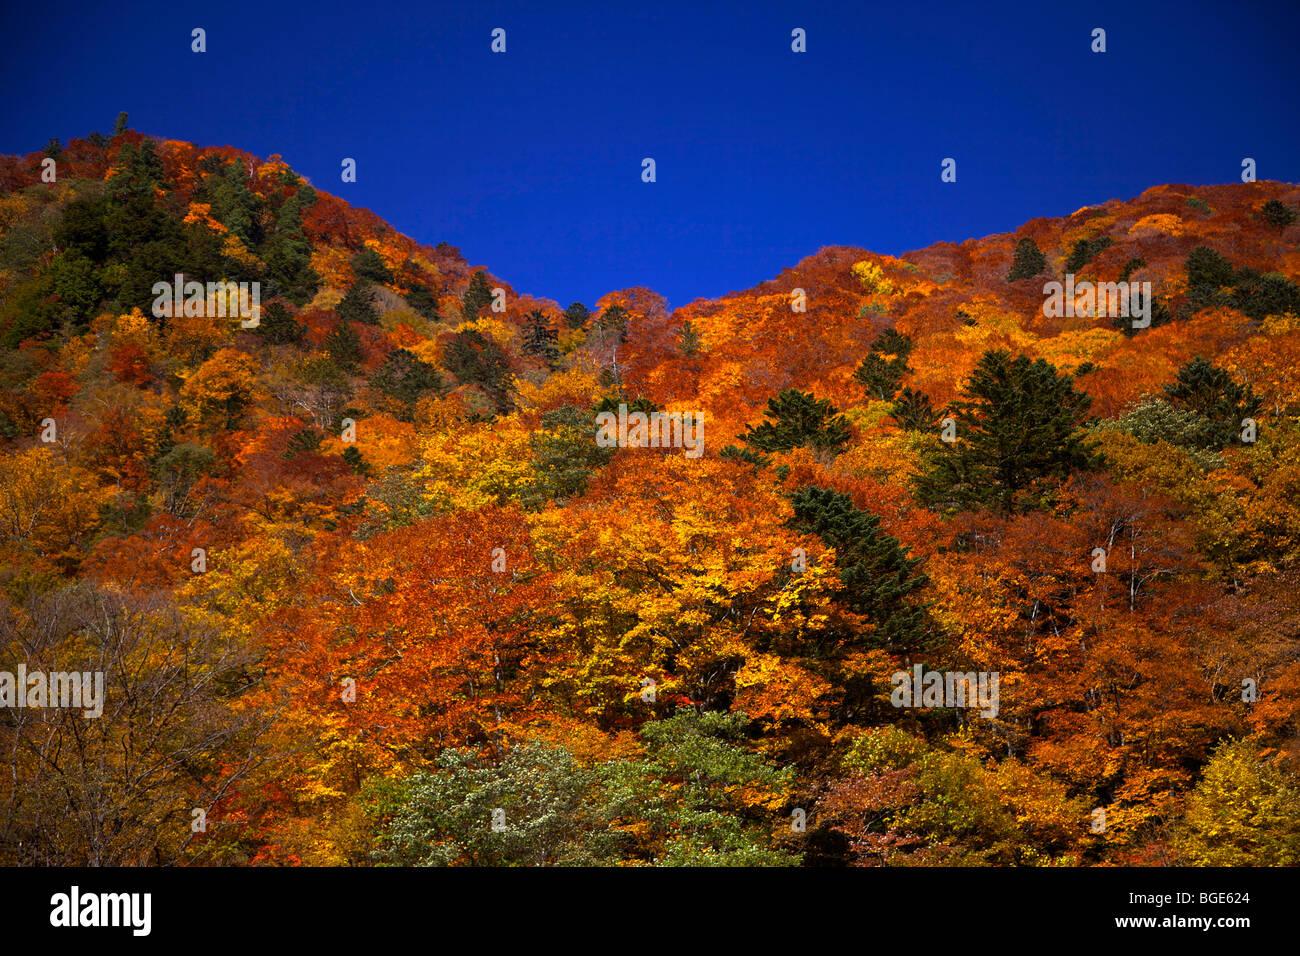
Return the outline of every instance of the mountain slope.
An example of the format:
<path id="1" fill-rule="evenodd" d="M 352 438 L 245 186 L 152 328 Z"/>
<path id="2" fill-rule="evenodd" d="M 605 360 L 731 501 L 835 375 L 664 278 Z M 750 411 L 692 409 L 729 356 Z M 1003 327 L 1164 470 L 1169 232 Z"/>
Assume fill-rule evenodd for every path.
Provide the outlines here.
<path id="1" fill-rule="evenodd" d="M 1162 186 L 998 235 L 891 256 L 831 246 L 751 289 L 673 309 L 649 288 L 613 290 L 590 309 L 527 296 L 446 246 L 426 247 L 299 178 L 281 161 L 123 132 L 0 162 L 0 668 L 107 670 L 109 707 L 93 722 L 48 707 L 0 726 L 5 863 L 668 863 L 749 865 L 1275 863 L 1300 861 L 1296 562 L 1300 557 L 1300 259 L 1296 185 Z M 1070 281 L 1151 284 L 1150 327 L 1107 314 L 1053 314 L 1045 285 Z M 686 415 L 672 448 L 596 442 L 599 411 Z M 916 669 L 979 676 L 995 700 L 901 701 L 897 678 Z M 215 309 L 212 282 L 258 283 L 261 309 L 254 329 Z M 155 311 L 155 283 L 204 282 L 192 308 Z M 194 807 L 220 826 L 191 830 Z M 496 810 L 517 829 L 497 840 Z M 704 454 L 683 454 L 692 426 Z"/>

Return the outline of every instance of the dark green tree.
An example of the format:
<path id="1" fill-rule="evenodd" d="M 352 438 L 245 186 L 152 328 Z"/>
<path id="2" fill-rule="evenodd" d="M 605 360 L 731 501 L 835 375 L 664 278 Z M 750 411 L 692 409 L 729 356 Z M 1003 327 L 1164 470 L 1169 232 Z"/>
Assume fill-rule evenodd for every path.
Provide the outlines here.
<path id="1" fill-rule="evenodd" d="M 279 301 L 272 301 L 262 308 L 259 322 L 254 331 L 270 344 L 294 344 L 302 341 L 306 330 Z"/>
<path id="2" fill-rule="evenodd" d="M 473 384 L 483 389 L 499 411 L 508 409 L 511 374 L 508 358 L 500 345 L 477 330 L 470 328 L 456 333 L 448 343 L 444 351 L 443 364 L 462 384 Z"/>
<path id="3" fill-rule="evenodd" d="M 107 197 L 98 196 L 81 196 L 71 201 L 64 207 L 61 220 L 55 230 L 55 242 L 65 253 L 75 251 L 97 264 L 102 264 L 108 255 L 109 247 L 106 219 L 109 210 Z"/>
<path id="4" fill-rule="evenodd" d="M 929 456 L 917 487 L 918 497 L 927 504 L 948 506 L 991 505 L 1005 514 L 1035 503 L 1051 483 L 1063 481 L 1072 471 L 1089 469 L 1098 464 L 1091 446 L 1080 430 L 1091 402 L 1089 395 L 1075 390 L 1072 379 L 1041 358 L 1031 362 L 1025 355 L 1012 359 L 1007 351 L 986 351 L 964 388 L 965 398 L 954 403 L 953 416 L 956 423 L 956 442 L 943 442 Z"/>
<path id="5" fill-rule="evenodd" d="M 1164 301 L 1153 296 L 1150 307 L 1150 324 L 1146 328 L 1155 328 L 1165 325 L 1174 320 L 1174 315 Z M 1133 326 L 1134 319 L 1132 315 L 1128 316 L 1116 315 L 1113 320 L 1114 327 L 1127 336 L 1133 336 L 1144 330 Z"/>
<path id="6" fill-rule="evenodd" d="M 770 464 L 772 459 L 747 446 L 742 448 L 728 443 L 719 452 L 719 457 L 728 460 L 740 461 L 754 466 L 756 470 L 764 468 Z"/>
<path id="7" fill-rule="evenodd" d="M 316 193 L 310 186 L 303 184 L 282 203 L 275 217 L 275 223 L 261 251 L 262 257 L 267 265 L 268 273 L 286 299 L 298 305 L 304 304 L 316 294 L 320 284 L 320 276 L 310 267 L 311 247 L 304 230 L 302 216 L 304 211 L 316 202 Z"/>
<path id="8" fill-rule="evenodd" d="M 1261 207 L 1261 214 L 1265 221 L 1275 226 L 1280 230 L 1294 222 L 1297 217 L 1296 210 L 1275 199 L 1270 199 Z"/>
<path id="9" fill-rule="evenodd" d="M 201 191 L 211 208 L 212 217 L 226 226 L 233 235 L 237 236 L 251 249 L 259 245 L 263 238 L 260 217 L 264 204 L 260 197 L 248 188 L 249 177 L 247 168 L 241 159 L 237 159 L 204 179 Z"/>
<path id="10" fill-rule="evenodd" d="M 1300 314 L 1300 286 L 1280 273 L 1260 274 L 1250 269 L 1242 269 L 1235 276 L 1236 287 L 1225 301 L 1257 321 L 1269 315 L 1280 315 L 1286 313 Z"/>
<path id="11" fill-rule="evenodd" d="M 373 302 L 373 295 L 367 280 L 358 279 L 348 290 L 335 308 L 336 314 L 344 321 L 374 326 L 380 324 L 380 316 Z"/>
<path id="12" fill-rule="evenodd" d="M 909 336 L 891 327 L 882 331 L 873 342 L 870 351 L 880 354 L 896 357 L 905 360 L 910 356 L 913 348 L 913 342 Z"/>
<path id="13" fill-rule="evenodd" d="M 409 418 L 414 405 L 426 392 L 441 392 L 444 388 L 443 380 L 436 367 L 425 362 L 408 350 L 399 348 L 392 351 L 369 378 L 369 384 L 400 404 L 399 418 Z"/>
<path id="14" fill-rule="evenodd" d="M 521 503 L 531 511 L 541 508 L 551 501 L 562 501 L 582 495 L 592 475 L 613 457 L 615 448 L 601 448 L 593 439 L 596 429 L 594 414 L 575 407 L 567 405 L 546 412 L 542 418 L 542 430 L 529 437 L 533 455 L 533 479 L 520 495 Z"/>
<path id="15" fill-rule="evenodd" d="M 532 310 L 525 318 L 523 343 L 522 348 L 524 353 L 542 358 L 548 367 L 553 367 L 561 354 L 556 343 L 558 336 L 557 330 L 551 327 L 544 313 L 540 310 Z"/>
<path id="16" fill-rule="evenodd" d="M 146 139 L 139 144 L 127 143 L 119 150 L 113 166 L 114 174 L 108 181 L 109 194 L 119 199 L 125 196 L 138 196 L 153 201 L 156 189 L 163 184 L 165 175 L 164 167 L 152 141 Z"/>
<path id="17" fill-rule="evenodd" d="M 910 557 L 899 541 L 881 530 L 879 516 L 855 507 L 851 499 L 843 493 L 815 486 L 801 488 L 793 497 L 793 526 L 803 531 L 814 533 L 836 551 L 836 562 L 843 588 L 842 602 L 853 612 L 865 616 L 874 625 L 871 646 L 894 649 L 917 647 L 923 643 L 929 626 L 927 611 L 915 593 L 929 584 L 927 575 L 915 571 L 922 559 Z"/>
<path id="18" fill-rule="evenodd" d="M 906 361 L 913 346 L 909 337 L 890 327 L 880 334 L 873 343 L 867 355 L 852 377 L 865 387 L 870 397 L 887 401 L 892 399 L 900 387 L 903 376 L 910 371 Z"/>
<path id="19" fill-rule="evenodd" d="M 867 394 L 870 398 L 888 401 L 893 398 L 901 385 L 901 381 L 906 368 L 905 362 L 897 359 L 892 360 L 874 352 L 869 352 L 853 374 L 853 379 L 866 388 Z"/>
<path id="20" fill-rule="evenodd" d="M 690 321 L 686 319 L 682 326 L 679 339 L 679 346 L 684 356 L 694 356 L 699 352 L 701 341 L 698 333 Z"/>
<path id="21" fill-rule="evenodd" d="M 1123 282 L 1127 281 L 1134 272 L 1147 266 L 1146 260 L 1141 257 L 1133 257 L 1128 259 L 1121 271 L 1119 277 L 1119 281 Z"/>
<path id="22" fill-rule="evenodd" d="M 1189 298 L 1199 301 L 1209 301 L 1218 293 L 1219 289 L 1234 284 L 1235 271 L 1231 263 L 1211 248 L 1204 246 L 1198 246 L 1190 253 L 1185 265 Z"/>
<path id="23" fill-rule="evenodd" d="M 1013 262 L 1007 276 L 1007 281 L 1014 281 L 1037 276 L 1047 271 L 1047 260 L 1035 242 L 1030 237 L 1024 237 L 1018 243 L 1014 253 Z"/>
<path id="24" fill-rule="evenodd" d="M 626 309 L 616 303 L 607 307 L 600 312 L 598 319 L 598 328 L 603 331 L 614 331 L 621 338 L 625 337 L 628 329 L 629 315 Z"/>
<path id="25" fill-rule="evenodd" d="M 586 306 L 580 302 L 573 302 L 564 312 L 564 321 L 568 328 L 573 329 L 579 329 L 585 327 L 590 317 L 590 312 Z"/>
<path id="26" fill-rule="evenodd" d="M 423 317 L 434 322 L 440 318 L 437 298 L 426 285 L 413 281 L 409 286 L 409 290 L 404 297 L 409 306 Z"/>
<path id="27" fill-rule="evenodd" d="M 1263 401 L 1255 395 L 1249 384 L 1243 385 L 1236 382 L 1224 371 L 1203 358 L 1197 357 L 1180 368 L 1175 382 L 1164 387 L 1166 398 L 1174 408 L 1194 413 L 1210 423 L 1199 446 L 1214 450 L 1221 449 L 1237 440 L 1241 432 L 1243 418 L 1256 418 Z"/>
<path id="28" fill-rule="evenodd" d="M 97 308 L 104 294 L 94 264 L 77 250 L 73 249 L 58 256 L 51 266 L 54 292 L 58 297 L 58 308 L 66 320 L 71 322 L 75 328 L 83 329 L 97 313 Z"/>
<path id="29" fill-rule="evenodd" d="M 849 423 L 828 400 L 818 400 L 812 395 L 790 387 L 768 402 L 768 407 L 764 414 L 770 420 L 751 427 L 741 437 L 748 445 L 766 452 L 789 451 L 796 447 L 806 446 L 814 449 L 835 451 L 848 442 L 851 435 Z"/>
<path id="30" fill-rule="evenodd" d="M 1258 321 L 1267 316 L 1300 311 L 1300 286 L 1279 273 L 1261 274 L 1250 268 L 1238 270 L 1226 259 L 1210 248 L 1202 246 L 1193 250 L 1186 263 L 1189 306 L 1193 309 L 1215 306 L 1231 306 Z"/>
<path id="31" fill-rule="evenodd" d="M 290 460 L 302 454 L 314 454 L 318 452 L 323 439 L 323 434 L 314 428 L 308 427 L 300 430 L 291 435 L 286 445 L 286 450 L 282 456 L 285 459 Z"/>
<path id="32" fill-rule="evenodd" d="M 1101 236 L 1091 239 L 1080 239 L 1076 240 L 1066 261 L 1065 266 L 1066 273 L 1077 273 L 1099 253 L 1113 244 L 1113 240 L 1108 236 Z"/>
<path id="33" fill-rule="evenodd" d="M 484 271 L 480 269 L 475 271 L 471 278 L 467 289 L 462 299 L 462 315 L 465 321 L 471 321 L 477 318 L 481 309 L 491 304 L 493 300 L 492 288 Z"/>
<path id="34" fill-rule="evenodd" d="M 939 423 L 940 415 L 933 407 L 929 398 L 923 393 L 908 386 L 903 388 L 894 400 L 891 410 L 891 415 L 901 428 L 910 431 L 933 433 Z"/>
<path id="35" fill-rule="evenodd" d="M 363 355 L 360 337 L 349 321 L 341 319 L 331 333 L 326 336 L 323 345 L 333 363 L 339 370 L 350 373 L 355 372 L 359 366 Z"/>
<path id="36" fill-rule="evenodd" d="M 370 474 L 370 466 L 365 460 L 361 452 L 353 445 L 349 444 L 344 450 L 341 457 L 353 473 L 364 476 Z"/>
<path id="37" fill-rule="evenodd" d="M 357 277 L 369 279 L 377 282 L 386 283 L 392 281 L 393 275 L 381 255 L 373 249 L 367 247 L 353 257 L 351 263 L 354 272 Z"/>
<path id="38" fill-rule="evenodd" d="M 641 396 L 630 399 L 623 393 L 605 396 L 593 407 L 593 416 L 605 412 L 618 414 L 620 405 L 626 405 L 629 414 L 633 412 L 642 412 L 649 415 L 660 409 L 651 399 Z"/>

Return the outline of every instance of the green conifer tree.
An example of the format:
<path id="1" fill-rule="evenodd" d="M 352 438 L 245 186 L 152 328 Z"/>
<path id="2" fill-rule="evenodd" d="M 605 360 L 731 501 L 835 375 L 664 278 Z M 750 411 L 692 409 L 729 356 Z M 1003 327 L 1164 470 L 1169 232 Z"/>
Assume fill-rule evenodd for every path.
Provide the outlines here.
<path id="1" fill-rule="evenodd" d="M 492 289 L 487 279 L 486 273 L 481 269 L 476 271 L 471 278 L 467 289 L 462 299 L 462 316 L 465 321 L 472 321 L 478 317 L 481 309 L 491 304 L 493 300 Z"/>
<path id="2" fill-rule="evenodd" d="M 551 327 L 544 313 L 540 310 L 533 310 L 525 317 L 523 347 L 524 353 L 542 358 L 549 367 L 553 367 L 560 354 L 556 341 L 558 336 L 557 330 Z"/>
<path id="3" fill-rule="evenodd" d="M 340 320 L 335 328 L 325 339 L 324 347 L 336 367 L 345 372 L 355 372 L 359 365 L 363 356 L 360 338 L 350 322 L 346 320 Z"/>
<path id="4" fill-rule="evenodd" d="M 367 280 L 358 279 L 347 291 L 334 310 L 342 320 L 367 325 L 380 325 L 380 316 L 373 302 L 373 296 Z"/>
<path id="5" fill-rule="evenodd" d="M 911 557 L 896 539 L 881 530 L 879 516 L 855 507 L 851 499 L 843 493 L 815 486 L 799 489 L 792 499 L 794 514 L 791 524 L 803 531 L 814 533 L 836 551 L 836 562 L 844 590 L 843 601 L 851 611 L 865 616 L 876 627 L 870 645 L 889 648 L 915 647 L 924 643 L 929 629 L 926 609 L 918 600 L 917 592 L 928 584 L 927 575 L 915 571 L 922 559 Z"/>
<path id="6" fill-rule="evenodd" d="M 796 447 L 806 446 L 819 450 L 836 451 L 850 439 L 851 431 L 848 421 L 826 400 L 818 400 L 812 395 L 790 387 L 769 401 L 764 417 L 771 419 L 751 428 L 740 437 L 751 446 L 766 452 L 788 451 Z"/>
<path id="7" fill-rule="evenodd" d="M 953 416 L 957 426 L 955 443 L 944 442 L 932 452 L 916 489 L 921 501 L 950 507 L 977 504 L 991 505 L 1005 514 L 1033 502 L 1049 483 L 1064 480 L 1072 471 L 1092 468 L 1097 464 L 1092 448 L 1080 432 L 1091 397 L 1074 389 L 1071 376 L 1060 373 L 1042 358 L 1032 362 L 1022 355 L 1013 360 L 1005 350 L 985 352 L 964 389 L 965 398 L 953 404 Z"/>
<path id="8" fill-rule="evenodd" d="M 1209 422 L 1201 447 L 1217 450 L 1235 442 L 1240 435 L 1243 419 L 1256 417 L 1263 401 L 1255 395 L 1249 384 L 1243 385 L 1237 383 L 1224 371 L 1203 358 L 1197 357 L 1180 368 L 1175 382 L 1164 387 L 1165 394 L 1173 408 L 1192 412 Z"/>
<path id="9" fill-rule="evenodd" d="M 1031 238 L 1025 237 L 1020 240 L 1015 249 L 1012 265 L 1007 276 L 1007 281 L 1016 281 L 1022 279 L 1035 277 L 1047 271 L 1047 260 L 1036 244 Z"/>

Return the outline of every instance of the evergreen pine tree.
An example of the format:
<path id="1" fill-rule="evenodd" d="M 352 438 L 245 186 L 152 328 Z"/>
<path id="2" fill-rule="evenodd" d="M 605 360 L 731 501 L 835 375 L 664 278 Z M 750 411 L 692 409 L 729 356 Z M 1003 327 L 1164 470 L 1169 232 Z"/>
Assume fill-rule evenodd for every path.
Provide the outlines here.
<path id="1" fill-rule="evenodd" d="M 304 184 L 282 203 L 276 214 L 274 227 L 262 248 L 262 258 L 266 262 L 269 275 L 287 299 L 301 306 L 315 296 L 320 284 L 320 276 L 310 267 L 311 247 L 303 229 L 302 212 L 317 201 L 313 188 Z"/>
<path id="2" fill-rule="evenodd" d="M 1070 273 L 1077 273 L 1100 252 L 1112 245 L 1114 241 L 1108 236 L 1101 236 L 1093 239 L 1079 238 L 1074 244 L 1065 264 L 1065 272 Z"/>
<path id="3" fill-rule="evenodd" d="M 341 319 L 335 328 L 325 339 L 324 347 L 336 367 L 345 372 L 355 372 L 359 365 L 363 356 L 360 338 L 350 322 Z"/>
<path id="4" fill-rule="evenodd" d="M 771 458 L 747 446 L 742 448 L 728 443 L 719 452 L 719 457 L 726 460 L 740 461 L 755 466 L 755 470 L 767 467 L 771 462 Z"/>
<path id="5" fill-rule="evenodd" d="M 1234 284 L 1235 270 L 1230 262 L 1214 250 L 1205 246 L 1197 246 L 1189 255 L 1185 265 L 1187 277 L 1187 291 L 1189 300 L 1195 304 L 1211 304 L 1216 301 L 1220 288 Z"/>
<path id="6" fill-rule="evenodd" d="M 108 193 L 116 200 L 122 200 L 128 197 L 139 197 L 147 199 L 151 206 L 155 198 L 155 192 L 163 183 L 165 170 L 151 140 L 144 140 L 140 144 L 126 143 L 118 152 L 113 168 L 114 174 L 108 181 Z"/>
<path id="7" fill-rule="evenodd" d="M 401 404 L 403 413 L 400 417 L 408 417 L 411 408 L 426 391 L 440 392 L 444 386 L 442 378 L 437 369 L 408 350 L 399 348 L 392 351 L 369 378 L 369 384 Z"/>
<path id="8" fill-rule="evenodd" d="M 989 504 L 1008 514 L 1039 493 L 1044 482 L 1064 480 L 1073 470 L 1092 468 L 1096 463 L 1091 445 L 1078 433 L 1092 398 L 1074 389 L 1072 380 L 1041 358 L 1032 362 L 1022 355 L 1013 360 L 1006 351 L 986 351 L 963 391 L 966 398 L 953 404 L 953 415 L 957 424 L 957 440 L 932 453 L 916 490 L 922 502 L 952 506 Z"/>
<path id="9" fill-rule="evenodd" d="M 815 486 L 801 488 L 793 497 L 793 525 L 803 531 L 814 533 L 836 551 L 836 561 L 844 591 L 843 601 L 849 609 L 868 618 L 875 626 L 871 646 L 893 649 L 918 646 L 924 642 L 928 629 L 928 618 L 925 607 L 917 602 L 917 592 L 928 584 L 928 576 L 915 570 L 922 560 L 910 557 L 899 541 L 881 530 L 879 516 L 856 508 L 850 498 L 843 493 Z"/>
<path id="10" fill-rule="evenodd" d="M 1280 230 L 1294 222 L 1297 217 L 1296 210 L 1285 205 L 1277 199 L 1270 199 L 1261 207 L 1261 214 L 1265 221 L 1275 226 Z"/>
<path id="11" fill-rule="evenodd" d="M 1247 268 L 1237 272 L 1234 279 L 1235 289 L 1225 297 L 1226 302 L 1258 322 L 1269 315 L 1300 314 L 1300 288 L 1291 280 L 1279 273 L 1260 274 L 1254 270 Z"/>
<path id="12" fill-rule="evenodd" d="M 1031 238 L 1025 237 L 1020 240 L 1016 247 L 1012 265 L 1007 276 L 1007 281 L 1014 281 L 1037 276 L 1047 271 L 1047 260 L 1036 244 Z"/>
<path id="13" fill-rule="evenodd" d="M 383 283 L 390 282 L 393 277 L 391 271 L 380 254 L 373 249 L 367 247 L 353 257 L 351 264 L 355 275 L 359 278 L 364 278 Z"/>
<path id="14" fill-rule="evenodd" d="M 1134 272 L 1147 266 L 1145 259 L 1141 257 L 1131 257 L 1125 264 L 1119 276 L 1119 281 L 1126 282 Z"/>
<path id="15" fill-rule="evenodd" d="M 1255 395 L 1249 384 L 1243 385 L 1237 383 L 1224 371 L 1203 358 L 1198 357 L 1184 365 L 1179 371 L 1175 382 L 1163 388 L 1170 404 L 1176 408 L 1190 411 L 1209 421 L 1202 447 L 1220 449 L 1236 441 L 1242 428 L 1242 419 L 1256 417 L 1263 401 Z"/>
<path id="16" fill-rule="evenodd" d="M 853 379 L 865 387 L 869 398 L 888 401 L 892 399 L 899 389 L 906 366 L 901 360 L 891 360 L 875 352 L 869 352 L 853 375 Z"/>
<path id="17" fill-rule="evenodd" d="M 873 341 L 870 351 L 874 353 L 897 358 L 904 361 L 910 356 L 913 346 L 910 337 L 903 333 L 898 332 L 895 328 L 891 327 L 881 332 L 879 336 Z"/>
<path id="18" fill-rule="evenodd" d="M 342 458 L 352 471 L 356 474 L 364 476 L 369 474 L 370 470 L 369 464 L 365 461 L 361 452 L 353 445 L 349 444 L 343 452 Z"/>
<path id="19" fill-rule="evenodd" d="M 492 290 L 484 270 L 476 270 L 471 278 L 467 289 L 462 299 L 462 316 L 465 321 L 472 321 L 479 317 L 479 311 L 484 307 L 491 304 L 493 300 Z"/>
<path id="20" fill-rule="evenodd" d="M 564 311 L 564 320 L 569 329 L 579 329 L 585 327 L 590 317 L 590 312 L 584 304 L 580 302 L 574 302 Z"/>
<path id="21" fill-rule="evenodd" d="M 835 450 L 847 443 L 851 434 L 849 423 L 828 400 L 818 400 L 812 395 L 790 387 L 769 401 L 765 416 L 771 420 L 752 427 L 741 437 L 750 446 L 767 452 L 788 451 L 796 447 L 806 446 L 819 450 Z"/>
<path id="22" fill-rule="evenodd" d="M 431 321 L 435 321 L 440 318 L 437 299 L 427 286 L 419 283 L 411 283 L 408 291 L 404 297 L 409 306 L 422 316 Z"/>
<path id="23" fill-rule="evenodd" d="M 286 446 L 286 450 L 281 457 L 287 460 L 291 460 L 301 454 L 314 454 L 318 452 L 324 436 L 314 428 L 308 427 L 300 430 L 291 435 Z"/>
<path id="24" fill-rule="evenodd" d="M 925 394 L 908 386 L 903 388 L 894 401 L 891 411 L 892 418 L 905 430 L 932 433 L 938 425 L 940 417 Z"/>
<path id="25" fill-rule="evenodd" d="M 524 353 L 542 358 L 549 367 L 553 367 L 561 354 L 556 343 L 558 332 L 551 327 L 544 313 L 539 310 L 533 310 L 525 317 L 523 349 Z"/>
<path id="26" fill-rule="evenodd" d="M 603 331 L 614 330 L 621 339 L 627 334 L 629 316 L 627 312 L 621 305 L 613 304 L 602 310 L 598 318 L 598 327 Z"/>
<path id="27" fill-rule="evenodd" d="M 907 358 L 913 346 L 909 337 L 890 327 L 880 334 L 873 343 L 868 354 L 852 377 L 865 387 L 870 397 L 882 400 L 889 400 L 893 398 L 901 384 L 902 377 L 910 371 L 907 365 Z"/>
<path id="28" fill-rule="evenodd" d="M 273 301 L 262 309 L 259 323 L 254 331 L 271 344 L 287 344 L 300 342 L 304 338 L 305 330 L 279 301 Z"/>
<path id="29" fill-rule="evenodd" d="M 378 325 L 380 321 L 379 313 L 374 306 L 371 291 L 366 280 L 358 279 L 347 291 L 334 310 L 345 323 L 354 321 L 366 325 Z"/>
<path id="30" fill-rule="evenodd" d="M 680 335 L 679 344 L 683 355 L 688 356 L 692 356 L 698 353 L 701 343 L 699 336 L 691 322 L 687 319 L 683 324 Z"/>
<path id="31" fill-rule="evenodd" d="M 238 237 L 251 250 L 263 239 L 260 215 L 265 202 L 248 188 L 248 171 L 242 159 L 237 159 L 203 180 L 201 192 L 211 206 L 211 216 L 226 226 L 230 233 Z"/>
<path id="32" fill-rule="evenodd" d="M 508 407 L 511 376 L 508 358 L 500 345 L 477 330 L 471 328 L 460 331 L 449 341 L 443 356 L 443 364 L 462 384 L 474 384 L 480 386 L 494 403 L 499 411 L 503 411 Z"/>
<path id="33" fill-rule="evenodd" d="M 1156 328 L 1167 324 L 1173 320 L 1174 316 L 1164 301 L 1153 296 L 1150 305 L 1149 328 Z M 1137 335 L 1142 329 L 1133 327 L 1134 319 L 1132 315 L 1126 316 L 1120 314 L 1113 319 L 1113 326 L 1122 333 L 1128 336 Z"/>

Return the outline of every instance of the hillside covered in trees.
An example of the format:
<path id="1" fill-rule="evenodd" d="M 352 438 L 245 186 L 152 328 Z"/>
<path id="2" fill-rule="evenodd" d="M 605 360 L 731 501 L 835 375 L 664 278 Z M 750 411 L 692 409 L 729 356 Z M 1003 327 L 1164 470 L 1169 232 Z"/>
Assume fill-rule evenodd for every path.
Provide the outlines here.
<path id="1" fill-rule="evenodd" d="M 0 707 L 0 861 L 6 864 L 1297 865 L 1300 846 L 1300 188 L 1274 181 L 1211 187 L 1164 185 L 1002 234 L 893 256 L 829 247 L 752 289 L 673 308 L 649 288 L 618 289 L 587 305 L 534 298 L 447 245 L 424 246 L 300 178 L 281 159 L 148 137 L 120 128 L 0 163 L 0 671 L 103 672 L 102 715 L 46 706 Z M 704 452 L 598 443 L 597 414 L 619 410 L 696 416 Z M 896 673 L 996 674 L 994 706 L 898 705 Z M 259 284 L 261 313 L 251 326 L 201 300 L 159 314 L 155 286 L 175 280 Z M 1045 309 L 1046 283 L 1150 283 L 1149 324 L 1107 314 L 1081 296 L 1066 310 Z"/>

